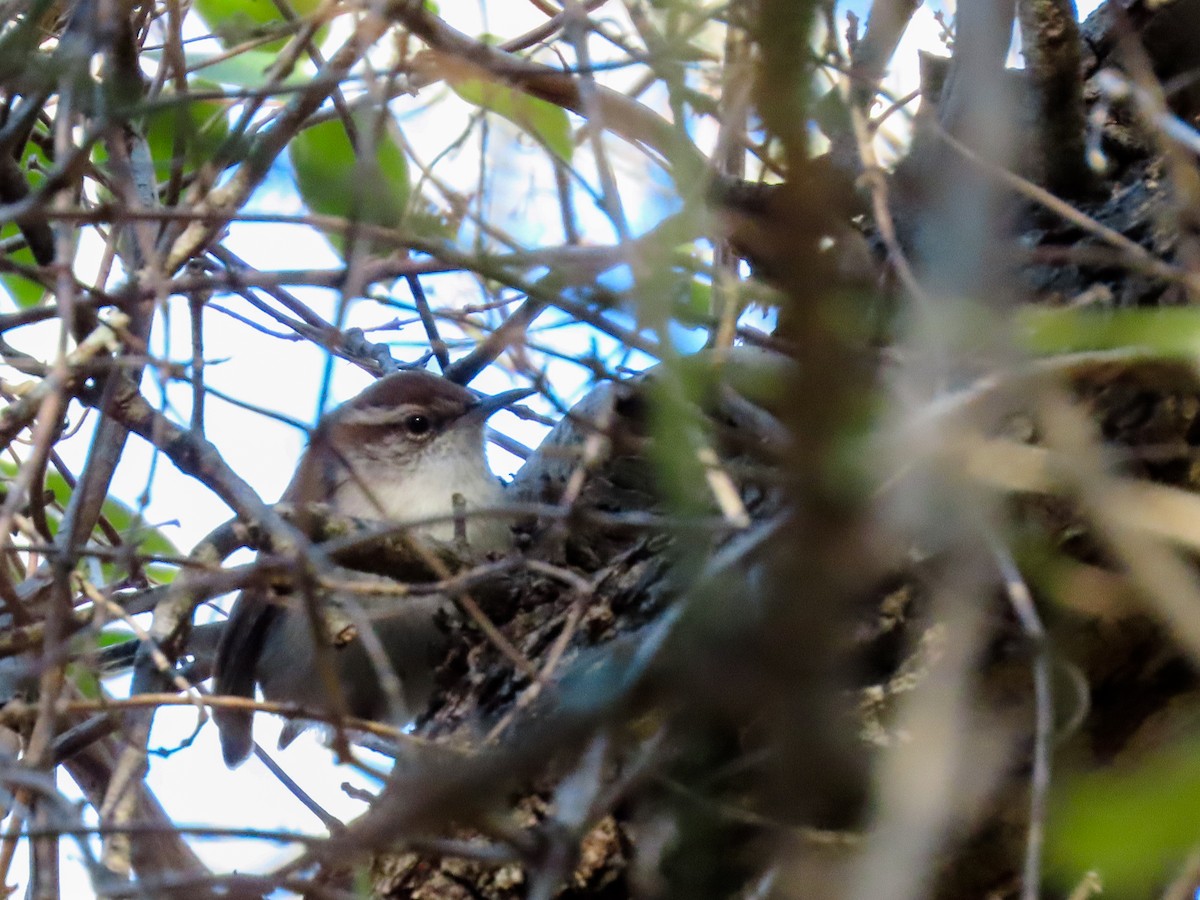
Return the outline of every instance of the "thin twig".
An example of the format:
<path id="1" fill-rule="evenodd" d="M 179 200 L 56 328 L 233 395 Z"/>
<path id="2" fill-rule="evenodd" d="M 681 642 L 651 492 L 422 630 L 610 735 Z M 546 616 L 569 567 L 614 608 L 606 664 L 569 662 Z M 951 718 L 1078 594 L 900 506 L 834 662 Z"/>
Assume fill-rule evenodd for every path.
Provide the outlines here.
<path id="1" fill-rule="evenodd" d="M 1033 756 L 1030 784 L 1030 805 L 1022 883 L 1022 900 L 1039 900 L 1048 795 L 1050 786 L 1054 723 L 1055 717 L 1051 677 L 1052 662 L 1046 633 L 1032 596 L 1008 548 L 992 529 L 987 529 L 987 539 L 1003 579 L 1006 591 L 1018 621 L 1034 649 L 1032 668 L 1035 703 L 1035 722 Z"/>

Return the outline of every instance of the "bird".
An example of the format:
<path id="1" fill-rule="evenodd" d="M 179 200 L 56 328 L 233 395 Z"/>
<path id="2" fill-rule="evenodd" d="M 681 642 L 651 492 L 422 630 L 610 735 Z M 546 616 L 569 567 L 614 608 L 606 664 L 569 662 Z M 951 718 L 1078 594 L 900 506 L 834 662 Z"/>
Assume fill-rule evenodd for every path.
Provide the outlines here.
<path id="1" fill-rule="evenodd" d="M 404 370 L 385 376 L 321 418 L 281 500 L 293 503 L 326 503 L 336 515 L 400 523 L 415 522 L 410 534 L 445 542 L 463 538 L 455 529 L 465 523 L 465 541 L 472 554 L 503 552 L 512 546 L 512 531 L 503 518 L 470 516 L 470 511 L 500 504 L 504 485 L 490 470 L 484 453 L 486 419 L 533 393 L 524 388 L 482 398 L 452 381 L 423 370 Z M 304 607 L 257 586 L 244 589 L 233 604 L 216 650 L 213 687 L 216 694 L 253 698 L 257 684 L 267 701 L 293 703 L 314 711 L 330 708 L 317 667 L 313 631 Z M 404 709 L 390 711 L 409 722 L 429 704 L 434 672 L 443 655 L 447 635 L 437 620 L 447 601 L 435 595 L 405 597 L 373 594 L 357 598 L 400 682 Z M 361 719 L 378 719 L 388 714 L 388 698 L 360 636 L 330 650 L 347 712 Z M 223 707 L 214 712 L 225 764 L 232 769 L 245 761 L 253 751 L 252 710 Z M 289 719 L 279 740 L 285 747 L 307 724 Z M 455 505 L 456 494 L 466 507 Z"/>

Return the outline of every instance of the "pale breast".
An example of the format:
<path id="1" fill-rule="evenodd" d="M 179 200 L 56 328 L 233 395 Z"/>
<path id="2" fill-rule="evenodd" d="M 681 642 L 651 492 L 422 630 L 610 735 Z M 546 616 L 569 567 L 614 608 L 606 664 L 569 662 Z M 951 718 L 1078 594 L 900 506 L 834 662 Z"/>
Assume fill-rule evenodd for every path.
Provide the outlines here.
<path id="1" fill-rule="evenodd" d="M 512 545 L 508 519 L 492 517 L 473 517 L 468 514 L 473 510 L 499 506 L 503 500 L 503 485 L 482 463 L 481 454 L 474 461 L 469 454 L 441 453 L 427 455 L 397 478 L 396 466 L 377 462 L 365 463 L 358 472 L 359 478 L 350 478 L 340 483 L 335 496 L 335 504 L 340 512 L 356 517 L 414 523 L 455 513 L 454 496 L 459 493 L 465 502 L 467 542 L 475 552 L 501 551 Z M 416 532 L 449 543 L 455 539 L 455 522 L 450 519 L 420 526 Z"/>

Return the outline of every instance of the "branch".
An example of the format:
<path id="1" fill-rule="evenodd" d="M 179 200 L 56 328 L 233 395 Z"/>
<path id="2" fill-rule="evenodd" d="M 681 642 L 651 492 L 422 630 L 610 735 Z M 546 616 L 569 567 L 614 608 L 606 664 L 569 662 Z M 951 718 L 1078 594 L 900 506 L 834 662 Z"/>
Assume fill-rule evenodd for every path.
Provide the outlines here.
<path id="1" fill-rule="evenodd" d="M 1074 0 L 1018 0 L 1017 9 L 1026 67 L 1032 82 L 1038 127 L 1037 137 L 1041 159 L 1041 175 L 1048 191 L 1065 196 L 1078 196 L 1090 183 L 1090 171 L 1085 160 L 1085 118 L 1081 54 L 1082 44 Z"/>
<path id="2" fill-rule="evenodd" d="M 586 117 L 589 111 L 580 90 L 580 78 L 547 66 L 529 62 L 471 39 L 428 11 L 422 0 L 392 0 L 384 6 L 383 14 L 413 32 L 442 57 L 434 57 L 434 71 L 442 64 L 482 70 L 483 77 L 502 81 L 531 95 Z M 673 170 L 677 183 L 686 196 L 702 192 L 707 179 L 702 177 L 708 161 L 685 136 L 684 132 L 643 105 L 605 87 L 596 85 L 594 98 L 595 106 L 609 130 L 630 142 L 647 146 L 660 155 Z"/>

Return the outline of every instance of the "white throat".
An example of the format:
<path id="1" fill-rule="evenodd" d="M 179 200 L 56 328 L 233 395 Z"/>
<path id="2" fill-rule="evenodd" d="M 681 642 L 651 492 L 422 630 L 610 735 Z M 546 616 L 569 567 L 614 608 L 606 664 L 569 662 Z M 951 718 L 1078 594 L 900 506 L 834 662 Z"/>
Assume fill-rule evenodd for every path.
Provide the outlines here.
<path id="1" fill-rule="evenodd" d="M 455 513 L 454 498 L 458 494 L 464 500 L 467 543 L 477 552 L 500 551 L 511 545 L 511 534 L 507 519 L 469 515 L 474 510 L 498 506 L 503 498 L 503 486 L 486 464 L 481 427 L 453 428 L 437 438 L 413 457 L 364 460 L 355 465 L 355 477 L 349 477 L 340 484 L 334 496 L 334 503 L 340 513 L 352 516 L 400 522 L 421 522 L 427 519 L 450 516 Z M 455 523 L 452 518 L 419 526 L 414 532 L 449 543 L 455 539 Z"/>

